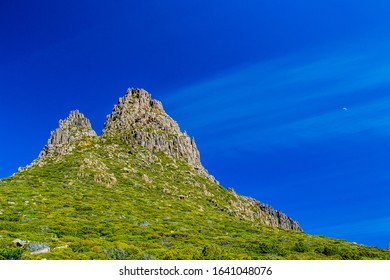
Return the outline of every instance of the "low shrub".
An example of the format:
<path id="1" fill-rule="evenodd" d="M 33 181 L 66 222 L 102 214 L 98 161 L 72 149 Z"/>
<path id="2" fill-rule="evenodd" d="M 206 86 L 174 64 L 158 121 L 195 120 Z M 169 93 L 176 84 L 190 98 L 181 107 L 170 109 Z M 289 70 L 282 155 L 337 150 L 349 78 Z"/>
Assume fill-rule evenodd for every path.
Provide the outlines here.
<path id="1" fill-rule="evenodd" d="M 16 248 L 6 247 L 8 248 L 4 248 L 0 249 L 0 260 L 20 260 L 22 255 L 24 251 L 22 248 Z"/>

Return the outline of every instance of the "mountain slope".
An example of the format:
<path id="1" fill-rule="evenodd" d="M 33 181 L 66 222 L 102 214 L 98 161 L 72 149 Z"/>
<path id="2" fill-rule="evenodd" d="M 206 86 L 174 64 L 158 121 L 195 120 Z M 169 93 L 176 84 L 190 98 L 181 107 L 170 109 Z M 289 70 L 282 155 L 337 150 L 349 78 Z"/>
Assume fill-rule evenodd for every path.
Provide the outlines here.
<path id="1" fill-rule="evenodd" d="M 254 199 L 236 194 L 234 190 L 224 188 L 210 175 L 200 162 L 200 156 L 194 140 L 180 130 L 178 125 L 165 112 L 160 102 L 152 99 L 146 91 L 139 89 L 129 89 L 124 97 L 120 98 L 107 120 L 101 137 L 96 136 L 88 120 L 79 111 L 72 111 L 67 119 L 60 121 L 59 128 L 52 132 L 48 143 L 35 161 L 12 176 L 0 181 L 0 258 L 9 259 L 178 259 L 305 259 L 342 258 L 351 259 L 370 258 L 389 259 L 390 255 L 386 251 L 338 240 L 308 235 L 303 232 L 298 223 L 279 211 Z"/>

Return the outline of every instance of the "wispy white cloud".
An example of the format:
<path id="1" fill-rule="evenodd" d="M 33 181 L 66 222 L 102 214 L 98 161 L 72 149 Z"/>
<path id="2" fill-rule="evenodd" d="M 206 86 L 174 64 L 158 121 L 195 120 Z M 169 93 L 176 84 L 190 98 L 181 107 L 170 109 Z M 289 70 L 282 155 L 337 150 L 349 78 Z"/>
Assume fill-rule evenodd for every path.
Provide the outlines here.
<path id="1" fill-rule="evenodd" d="M 370 129 L 380 133 L 390 133 L 390 95 L 382 91 L 370 92 L 382 87 L 390 87 L 390 58 L 388 58 L 387 43 L 377 47 L 363 50 L 356 47 L 352 49 L 313 53 L 306 52 L 249 66 L 242 67 L 187 87 L 172 93 L 165 98 L 164 103 L 170 107 L 172 115 L 203 137 L 210 136 L 207 145 L 214 148 L 222 147 L 225 149 L 237 145 L 251 147 L 262 145 L 262 148 L 278 145 L 296 145 L 304 141 L 313 141 L 348 133 L 359 133 Z M 345 106 L 349 110 L 342 110 Z"/>

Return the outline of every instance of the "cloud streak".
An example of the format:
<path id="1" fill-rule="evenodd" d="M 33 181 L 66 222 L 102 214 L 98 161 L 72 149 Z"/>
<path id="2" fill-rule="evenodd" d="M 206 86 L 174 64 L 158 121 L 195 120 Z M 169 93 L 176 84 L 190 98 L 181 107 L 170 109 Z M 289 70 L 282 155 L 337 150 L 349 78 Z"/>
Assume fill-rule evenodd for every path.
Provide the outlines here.
<path id="1" fill-rule="evenodd" d="M 365 50 L 357 48 L 349 49 L 345 47 L 335 51 L 307 52 L 239 68 L 179 90 L 168 95 L 164 101 L 173 116 L 188 127 L 196 130 L 196 134 L 209 139 L 207 145 L 211 148 L 233 148 L 237 145 L 251 147 L 268 147 L 298 145 L 304 142 L 335 137 L 344 134 L 362 133 L 368 130 L 378 133 L 389 134 L 390 116 L 390 99 L 385 90 L 390 89 L 390 60 L 387 55 L 387 44 L 381 44 L 383 46 Z M 180 103 L 180 108 L 174 105 Z"/>

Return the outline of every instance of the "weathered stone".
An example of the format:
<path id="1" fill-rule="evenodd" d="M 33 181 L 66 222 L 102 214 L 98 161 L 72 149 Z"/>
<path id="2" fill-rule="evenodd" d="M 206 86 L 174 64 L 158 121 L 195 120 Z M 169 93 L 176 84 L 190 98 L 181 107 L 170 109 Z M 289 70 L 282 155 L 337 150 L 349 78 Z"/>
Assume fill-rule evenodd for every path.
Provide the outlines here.
<path id="1" fill-rule="evenodd" d="M 29 243 L 29 241 L 27 240 L 16 239 L 11 242 L 13 243 L 17 246 L 19 247 L 23 247 L 25 245 Z"/>
<path id="2" fill-rule="evenodd" d="M 119 98 L 118 104 L 114 108 L 111 114 L 107 116 L 106 122 L 102 133 L 102 137 L 118 136 L 126 143 L 131 144 L 135 142 L 140 145 L 149 150 L 157 152 L 163 151 L 168 155 L 185 161 L 202 173 L 215 180 L 206 170 L 202 165 L 200 161 L 200 155 L 194 139 L 189 137 L 186 132 L 181 132 L 179 126 L 170 116 L 166 114 L 160 101 L 152 99 L 150 94 L 143 89 L 129 89 L 124 97 Z"/>
<path id="3" fill-rule="evenodd" d="M 28 249 L 31 253 L 32 254 L 39 254 L 46 253 L 50 252 L 50 246 L 49 246 L 45 243 L 35 242 L 31 242 L 27 247 L 27 251 Z"/>
<path id="4" fill-rule="evenodd" d="M 59 155 L 65 153 L 68 147 L 65 145 L 68 143 L 72 143 L 84 136 L 96 136 L 96 132 L 91 128 L 91 124 L 89 120 L 81 113 L 77 110 L 70 112 L 69 116 L 64 120 L 60 120 L 58 128 L 51 132 L 48 142 L 39 154 L 39 159 L 48 155 Z"/>
<path id="5" fill-rule="evenodd" d="M 247 197 L 243 197 L 253 205 L 259 208 L 262 213 L 266 213 L 267 217 L 265 221 L 264 222 L 269 225 L 286 229 L 289 229 L 302 231 L 302 229 L 298 222 L 287 216 L 285 214 L 278 210 L 273 209 L 270 205 L 267 205 L 253 198 Z"/>
<path id="6" fill-rule="evenodd" d="M 146 183 L 152 183 L 153 182 L 152 179 L 151 179 L 145 174 L 144 173 L 142 177 L 143 179 Z"/>
<path id="7" fill-rule="evenodd" d="M 50 252 L 50 248 L 45 248 L 43 249 L 31 252 L 32 255 L 37 254 L 49 253 Z"/>

